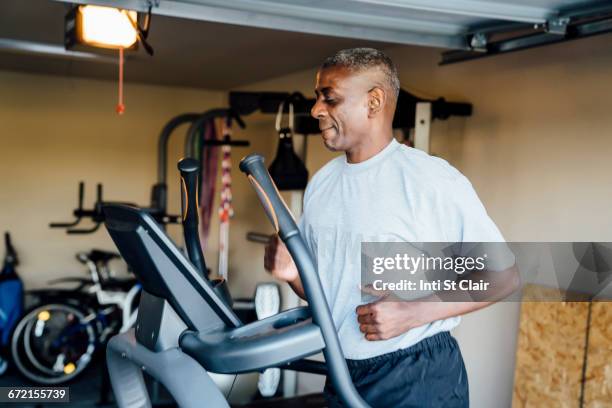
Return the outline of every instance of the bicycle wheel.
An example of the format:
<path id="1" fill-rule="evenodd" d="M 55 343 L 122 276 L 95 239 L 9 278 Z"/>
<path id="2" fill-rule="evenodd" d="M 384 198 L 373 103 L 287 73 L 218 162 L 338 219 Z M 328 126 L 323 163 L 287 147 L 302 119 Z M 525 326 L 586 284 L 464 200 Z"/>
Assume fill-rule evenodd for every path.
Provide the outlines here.
<path id="1" fill-rule="evenodd" d="M 57 384 L 69 381 L 82 372 L 88 365 L 96 349 L 96 330 L 92 321 L 87 320 L 84 312 L 72 306 L 64 304 L 49 304 L 38 307 L 24 316 L 17 326 L 12 341 L 11 350 L 16 367 L 25 376 L 33 381 L 43 384 Z"/>

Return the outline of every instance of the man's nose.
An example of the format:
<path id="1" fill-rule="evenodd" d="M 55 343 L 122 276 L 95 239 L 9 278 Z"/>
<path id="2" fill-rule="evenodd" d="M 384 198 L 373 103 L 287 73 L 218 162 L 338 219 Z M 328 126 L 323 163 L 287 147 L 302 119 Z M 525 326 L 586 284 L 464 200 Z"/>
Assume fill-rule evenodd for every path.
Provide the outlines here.
<path id="1" fill-rule="evenodd" d="M 311 116 L 315 118 L 315 119 L 319 119 L 325 116 L 327 112 L 326 111 L 323 104 L 317 99 L 314 105 L 311 110 Z"/>

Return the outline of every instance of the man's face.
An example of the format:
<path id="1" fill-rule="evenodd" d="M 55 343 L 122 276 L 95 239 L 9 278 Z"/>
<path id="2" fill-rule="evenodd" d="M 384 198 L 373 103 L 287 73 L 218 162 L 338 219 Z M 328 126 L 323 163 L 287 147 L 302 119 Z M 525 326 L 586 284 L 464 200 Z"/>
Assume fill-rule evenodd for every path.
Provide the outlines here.
<path id="1" fill-rule="evenodd" d="M 316 102 L 311 111 L 311 115 L 319 121 L 319 126 L 325 146 L 332 151 L 348 151 L 358 145 L 369 130 L 368 111 L 368 82 L 367 74 L 353 73 L 342 67 L 329 67 L 318 72 L 315 91 L 316 95 Z"/>

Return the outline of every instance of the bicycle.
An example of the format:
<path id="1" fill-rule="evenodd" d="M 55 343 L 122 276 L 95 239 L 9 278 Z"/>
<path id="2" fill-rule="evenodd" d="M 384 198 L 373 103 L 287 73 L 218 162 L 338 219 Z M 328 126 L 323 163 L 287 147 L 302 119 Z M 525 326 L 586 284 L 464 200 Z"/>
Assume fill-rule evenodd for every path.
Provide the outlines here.
<path id="1" fill-rule="evenodd" d="M 109 261 L 120 256 L 110 252 L 95 250 L 87 253 L 79 253 L 76 258 L 88 267 L 90 278 L 63 278 L 50 282 L 55 283 L 77 282 L 79 286 L 70 290 L 53 290 L 31 291 L 29 295 L 42 297 L 42 302 L 24 315 L 15 328 L 11 343 L 11 355 L 16 367 L 22 375 L 39 384 L 60 384 L 70 381 L 84 371 L 102 345 L 114 334 L 126 331 L 135 323 L 140 286 L 134 279 L 117 280 L 108 266 Z"/>

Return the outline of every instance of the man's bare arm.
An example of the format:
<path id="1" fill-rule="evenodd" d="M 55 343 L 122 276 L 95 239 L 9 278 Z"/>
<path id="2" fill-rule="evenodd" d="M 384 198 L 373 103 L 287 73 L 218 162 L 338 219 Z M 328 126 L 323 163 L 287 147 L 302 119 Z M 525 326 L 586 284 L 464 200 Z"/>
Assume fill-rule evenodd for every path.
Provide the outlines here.
<path id="1" fill-rule="evenodd" d="M 296 294 L 301 298 L 306 300 L 306 298 L 301 280 L 296 266 L 287 248 L 277 235 L 275 235 L 270 238 L 270 242 L 266 245 L 264 263 L 265 269 L 271 273 L 275 278 L 288 283 Z"/>
<path id="2" fill-rule="evenodd" d="M 439 292 L 419 301 L 395 301 L 384 298 L 375 302 L 357 307 L 356 311 L 360 329 L 368 340 L 383 340 L 398 336 L 413 328 L 435 321 L 466 314 L 483 308 L 499 301 L 513 293 L 520 285 L 518 269 L 516 265 L 503 271 L 495 272 L 476 272 L 470 275 L 470 279 L 476 281 L 481 279 L 490 282 L 492 286 L 491 291 L 485 295 L 478 291 L 463 291 Z"/>

